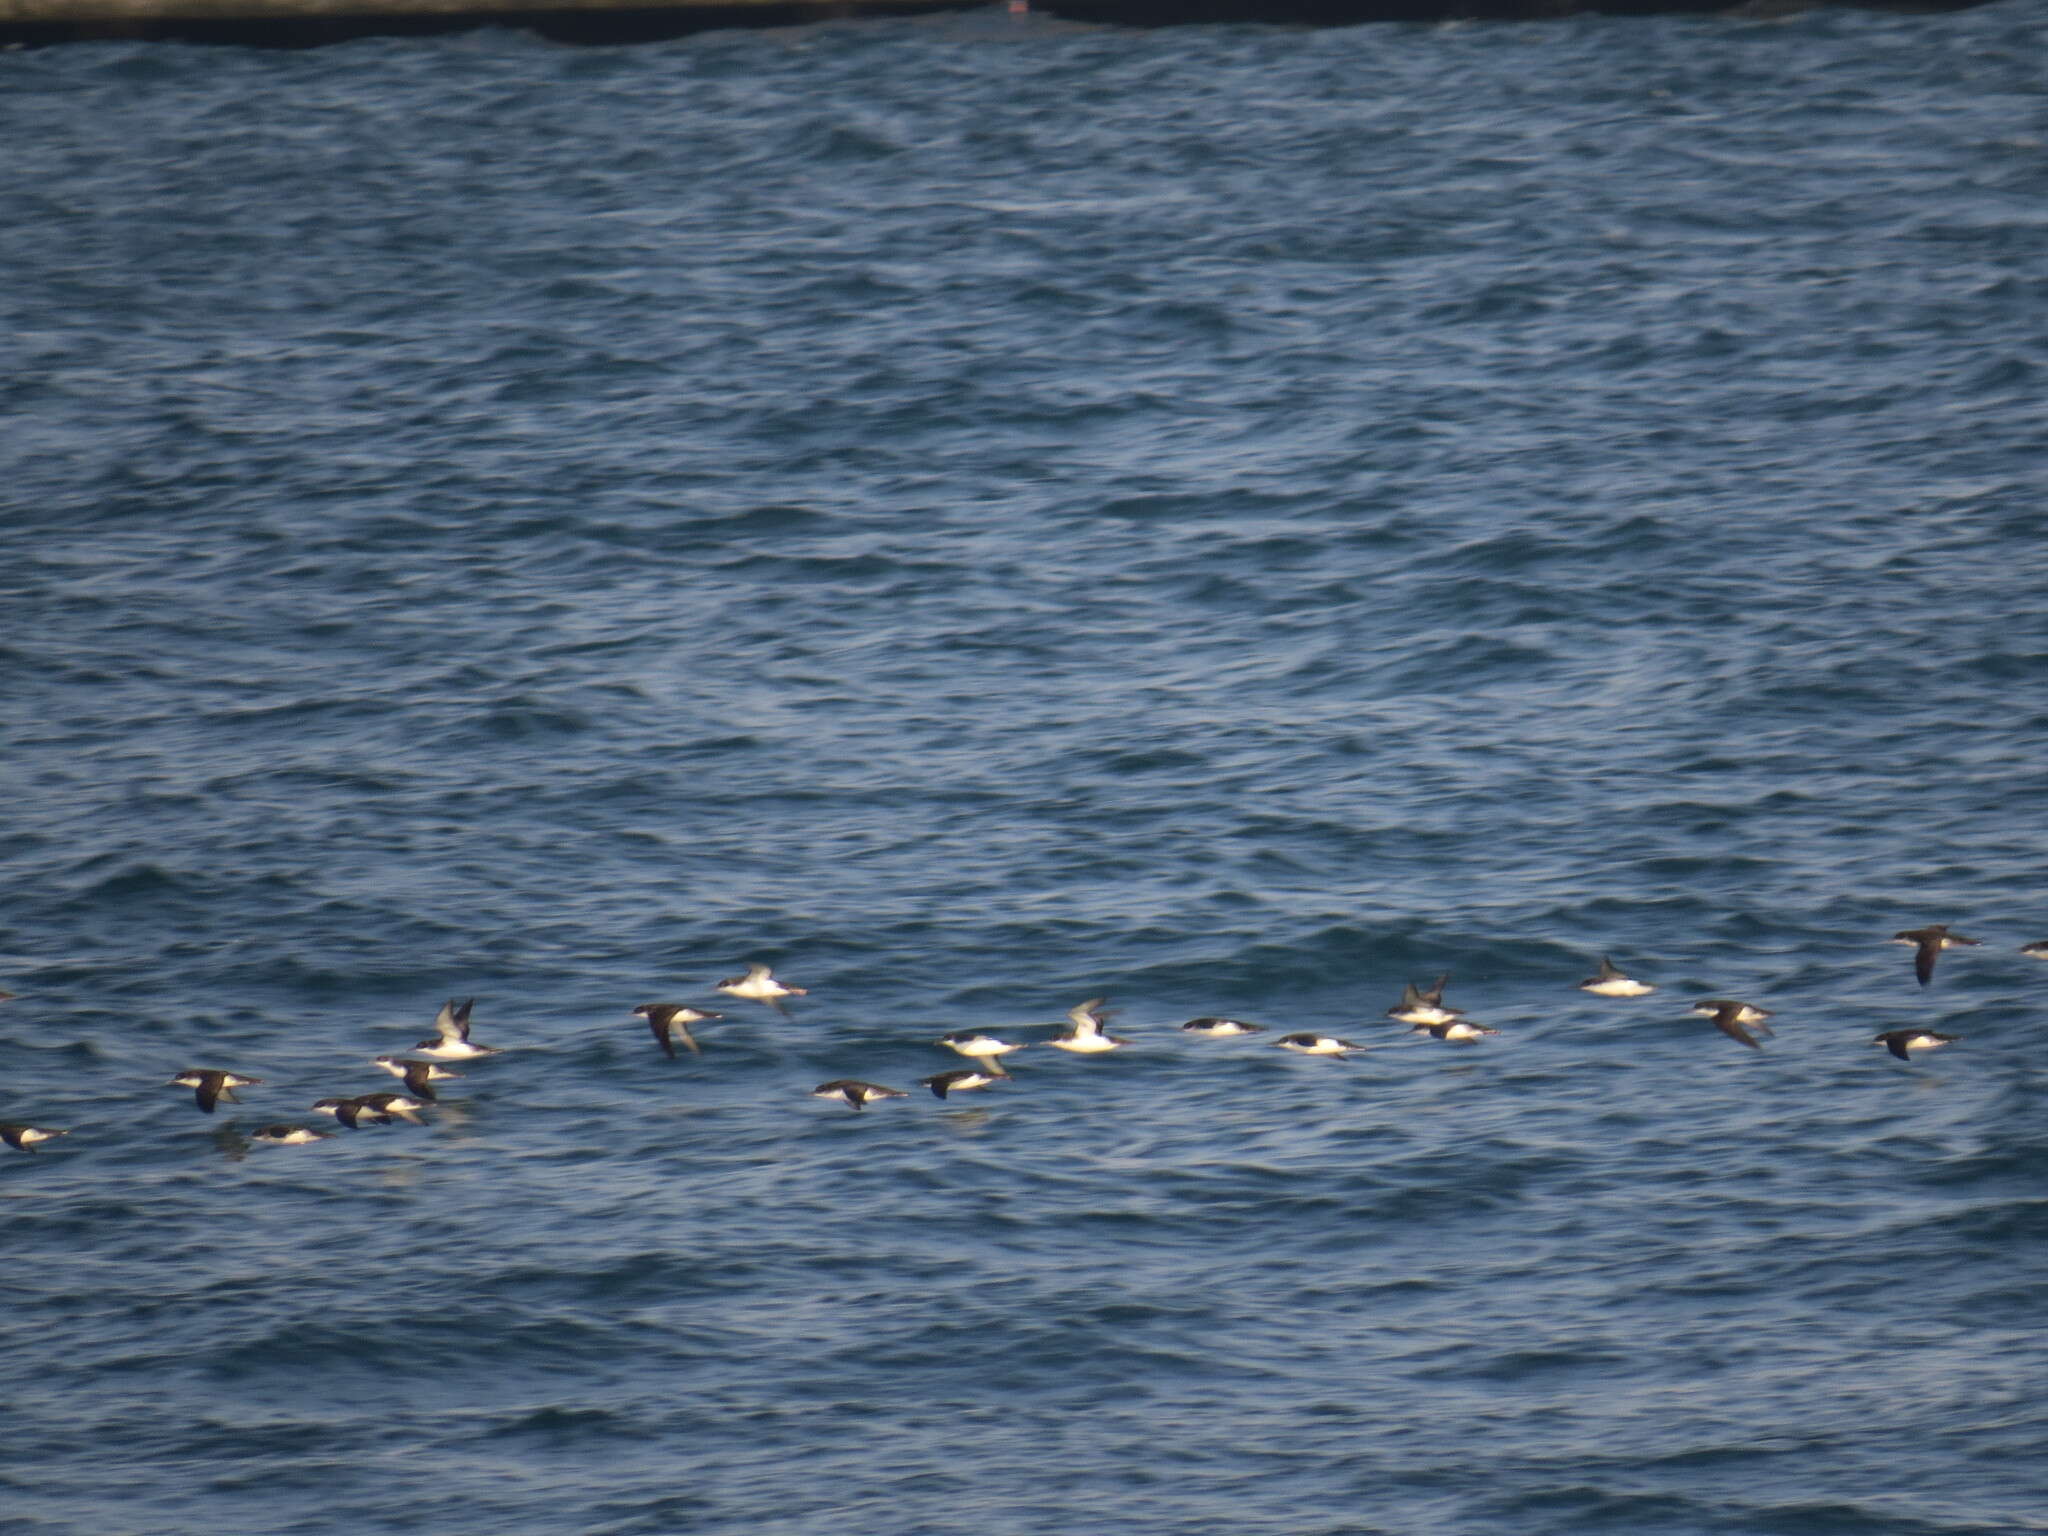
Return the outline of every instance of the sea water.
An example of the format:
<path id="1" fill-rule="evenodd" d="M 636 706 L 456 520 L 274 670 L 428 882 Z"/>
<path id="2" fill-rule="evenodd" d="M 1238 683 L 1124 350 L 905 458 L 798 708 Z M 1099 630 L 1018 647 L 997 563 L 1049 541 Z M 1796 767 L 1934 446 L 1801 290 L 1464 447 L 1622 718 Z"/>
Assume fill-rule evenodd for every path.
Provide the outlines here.
<path id="1" fill-rule="evenodd" d="M 0 1119 L 69 1131 L 33 1156 L 0 1147 L 0 1530 L 11 1536 L 745 1532 L 776 1536 L 1969 1536 L 2048 1529 L 2046 967 L 2018 947 L 2047 936 L 2048 92 L 2043 11 L 2011 2 L 1942 17 L 1855 12 L 1475 26 L 1115 31 L 980 14 L 569 50 L 509 30 L 288 52 L 98 43 L 0 55 L 0 786 Z M 444 1001 L 469 997 L 489 1059 L 457 1064 L 428 1123 L 342 1131 L 310 1103 L 397 1086 L 369 1061 L 427 1038 Z M 969 1025 L 1031 1042 L 992 1090 L 938 1101 L 918 1080 L 965 1063 L 933 1042 Z M 1501 1033 L 1464 1048 L 1409 1035 L 1385 1010 L 1445 972 L 1447 1001 Z M 1069 1007 L 1104 996 L 1125 1049 L 1089 1058 L 1044 1047 Z M 1969 937 L 1921 989 L 1892 933 L 1940 921 Z M 663 1000 L 718 1010 L 669 1061 L 632 1008 Z M 209 1118 L 166 1079 L 190 1066 L 263 1078 Z M 754 961 L 809 991 L 782 1013 L 714 990 Z M 1754 1051 L 1688 1009 L 1715 996 L 1773 1011 Z M 911 1091 L 857 1114 L 808 1093 L 848 1075 Z M 1658 989 L 1633 1001 L 1579 992 L 1604 955 Z M 1906 1064 L 1870 1042 L 1905 1025 L 1963 1037 Z M 1293 1029 L 1366 1046 L 1344 1061 L 1273 1049 Z M 1205 1013 L 1265 1025 L 1240 1041 L 1183 1035 Z M 275 1122 L 334 1131 L 306 1148 L 250 1143 Z"/>

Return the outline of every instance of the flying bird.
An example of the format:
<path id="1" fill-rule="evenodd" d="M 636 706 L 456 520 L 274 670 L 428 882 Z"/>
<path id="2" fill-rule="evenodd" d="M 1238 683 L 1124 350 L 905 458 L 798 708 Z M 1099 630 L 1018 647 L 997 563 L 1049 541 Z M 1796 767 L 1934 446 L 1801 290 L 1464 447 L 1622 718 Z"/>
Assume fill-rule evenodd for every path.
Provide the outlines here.
<path id="1" fill-rule="evenodd" d="M 1655 991 L 1655 987 L 1631 978 L 1616 968 L 1608 957 L 1603 956 L 1597 974 L 1579 983 L 1580 989 L 1596 995 L 1615 997 L 1634 997 L 1646 995 Z"/>
<path id="2" fill-rule="evenodd" d="M 978 1062 L 983 1070 L 998 1078 L 1009 1076 L 997 1058 L 1014 1051 L 1028 1048 L 1028 1042 L 1010 1042 L 981 1030 L 968 1029 L 947 1033 L 935 1042 Z"/>
<path id="3" fill-rule="evenodd" d="M 807 995 L 807 989 L 788 985 L 774 978 L 770 967 L 766 964 L 750 963 L 744 975 L 726 978 L 715 984 L 716 990 L 739 998 L 766 1003 L 780 1013 L 786 1013 L 781 1000 L 787 997 Z"/>
<path id="4" fill-rule="evenodd" d="M 386 1120 L 396 1117 L 416 1125 L 425 1125 L 418 1112 L 428 1107 L 424 1101 L 399 1092 L 374 1092 L 357 1097 L 356 1102 L 363 1110 Z"/>
<path id="5" fill-rule="evenodd" d="M 1716 1019 L 1718 1025 L 1720 1015 L 1727 1010 L 1735 1023 L 1754 1027 L 1756 1033 L 1766 1037 L 1774 1037 L 1774 1032 L 1765 1022 L 1774 1016 L 1771 1012 L 1737 1000 L 1716 998 L 1700 1000 L 1691 1005 L 1689 1012 Z"/>
<path id="6" fill-rule="evenodd" d="M 0 1123 L 0 1140 L 19 1151 L 33 1154 L 37 1143 L 70 1133 L 66 1130 L 59 1130 L 14 1123 Z"/>
<path id="7" fill-rule="evenodd" d="M 1747 1004 L 1734 1000 L 1721 1000 L 1711 1015 L 1714 1025 L 1731 1038 L 1753 1049 L 1760 1049 L 1760 1043 L 1744 1025 L 1744 1014 L 1752 1011 Z M 1691 1011 L 1703 1013 L 1704 1009 L 1696 1007 Z"/>
<path id="8" fill-rule="evenodd" d="M 214 1114 L 218 1102 L 240 1103 L 233 1090 L 238 1087 L 262 1084 L 263 1080 L 218 1069 L 186 1069 L 167 1082 L 166 1086 L 193 1087 L 198 1108 L 204 1113 Z"/>
<path id="9" fill-rule="evenodd" d="M 361 1129 L 366 1124 L 387 1125 L 391 1123 L 391 1115 L 374 1109 L 363 1099 L 353 1098 L 329 1097 L 314 1102 L 311 1109 L 331 1115 L 340 1123 L 351 1130 Z"/>
<path id="10" fill-rule="evenodd" d="M 841 1079 L 822 1083 L 811 1092 L 813 1097 L 843 1103 L 855 1111 L 863 1110 L 868 1103 L 882 1099 L 907 1096 L 905 1091 L 859 1080 Z"/>
<path id="11" fill-rule="evenodd" d="M 1304 1054 L 1344 1058 L 1351 1052 L 1362 1051 L 1365 1047 L 1331 1036 L 1305 1032 L 1284 1035 L 1273 1043 L 1279 1047 Z"/>
<path id="12" fill-rule="evenodd" d="M 1441 997 L 1449 977 L 1447 973 L 1438 977 L 1428 990 L 1419 989 L 1411 982 L 1405 984 L 1400 1002 L 1387 1011 L 1387 1016 L 1397 1021 L 1422 1026 L 1441 1024 L 1462 1016 L 1462 1010 L 1445 1007 Z"/>
<path id="13" fill-rule="evenodd" d="M 949 1093 L 985 1089 L 1007 1074 L 991 1073 L 969 1068 L 940 1073 L 919 1080 L 921 1085 L 928 1087 L 935 1096 L 943 1100 Z"/>
<path id="14" fill-rule="evenodd" d="M 415 1053 L 436 1060 L 455 1060 L 474 1059 L 498 1053 L 498 1049 L 472 1042 L 470 1035 L 470 1016 L 474 998 L 458 1003 L 452 1000 L 443 1005 L 435 1019 L 436 1036 L 416 1043 L 412 1048 Z"/>
<path id="15" fill-rule="evenodd" d="M 1885 1046 L 1893 1056 L 1906 1062 L 1912 1059 L 1909 1053 L 1914 1050 L 1933 1050 L 1959 1040 L 1961 1036 L 1925 1030 L 1903 1028 L 1882 1032 L 1873 1037 L 1872 1044 Z"/>
<path id="16" fill-rule="evenodd" d="M 1264 1032 L 1265 1027 L 1235 1019 L 1213 1016 L 1203 1016 L 1186 1021 L 1180 1027 L 1185 1033 L 1217 1038 L 1241 1036 Z"/>
<path id="17" fill-rule="evenodd" d="M 1466 1019 L 1454 1018 L 1437 1022 L 1417 1022 L 1410 1028 L 1410 1034 L 1426 1034 L 1439 1041 L 1458 1043 L 1472 1043 L 1483 1037 L 1500 1034 L 1499 1029 L 1476 1024 Z"/>
<path id="18" fill-rule="evenodd" d="M 250 1134 L 249 1141 L 257 1143 L 283 1145 L 304 1145 L 331 1138 L 328 1133 L 316 1131 L 307 1127 L 284 1124 L 275 1124 L 260 1128 Z"/>
<path id="19" fill-rule="evenodd" d="M 1950 933 L 1946 924 L 1937 924 L 1917 929 L 1900 931 L 1888 942 L 1910 944 L 1916 947 L 1915 974 L 1921 986 L 1929 985 L 1940 952 L 1951 947 L 1980 945 L 1981 941 Z"/>
<path id="20" fill-rule="evenodd" d="M 1115 1050 L 1129 1042 L 1105 1033 L 1104 1021 L 1108 1015 L 1101 1012 L 1105 999 L 1094 998 L 1077 1005 L 1068 1012 L 1071 1027 L 1046 1042 L 1051 1046 L 1074 1053 L 1100 1053 Z"/>
<path id="21" fill-rule="evenodd" d="M 415 1060 L 392 1055 L 374 1057 L 372 1063 L 402 1079 L 407 1093 L 429 1102 L 435 1102 L 439 1096 L 431 1084 L 441 1081 L 456 1079 L 462 1076 L 427 1060 Z"/>
<path id="22" fill-rule="evenodd" d="M 700 1048 L 688 1029 L 689 1024 L 711 1019 L 722 1019 L 723 1015 L 684 1005 L 665 1003 L 650 1003 L 635 1007 L 633 1014 L 646 1020 L 653 1036 L 666 1055 L 672 1059 L 676 1056 L 675 1041 L 680 1040 L 692 1054 L 701 1054 Z"/>

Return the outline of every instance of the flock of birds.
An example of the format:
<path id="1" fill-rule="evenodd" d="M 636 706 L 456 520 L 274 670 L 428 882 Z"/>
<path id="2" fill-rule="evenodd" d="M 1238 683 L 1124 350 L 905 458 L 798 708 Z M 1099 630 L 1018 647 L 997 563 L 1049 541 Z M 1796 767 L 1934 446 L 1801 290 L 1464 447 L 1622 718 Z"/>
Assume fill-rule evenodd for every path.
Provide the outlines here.
<path id="1" fill-rule="evenodd" d="M 435 1033 L 404 1054 L 379 1055 L 372 1062 L 401 1081 L 403 1090 L 318 1099 L 311 1107 L 351 1131 L 400 1119 L 416 1124 L 438 1098 L 435 1084 L 459 1076 L 441 1063 L 482 1059 L 500 1052 L 471 1038 L 471 1000 L 444 1003 L 434 1022 Z M 918 1080 L 937 1098 L 987 1088 L 1010 1076 L 1001 1059 L 1031 1044 L 979 1028 L 943 1034 L 936 1042 L 974 1063 Z M 1443 1001 L 1448 973 L 1424 989 L 1410 981 L 1387 1016 L 1417 1034 L 1448 1043 L 1471 1043 L 1498 1033 Z M 1106 1054 L 1130 1043 L 1109 1033 L 1103 999 L 1095 997 L 1068 1010 L 1068 1026 L 1043 1044 L 1075 1054 Z M 677 1045 L 702 1053 L 689 1025 L 722 1018 L 722 1014 L 679 1003 L 647 1003 L 634 1009 L 667 1057 L 675 1058 Z M 1759 1035 L 1770 1037 L 1772 1012 L 1736 998 L 1708 998 L 1692 1003 L 1689 1011 L 1709 1018 L 1722 1033 L 1749 1048 L 1761 1049 Z M 235 1089 L 262 1085 L 263 1079 L 219 1068 L 189 1068 L 172 1077 L 166 1085 L 192 1089 L 199 1110 L 212 1115 L 221 1101 L 240 1104 Z M 717 992 L 784 1011 L 784 1000 L 806 995 L 806 989 L 780 982 L 765 964 L 714 984 Z M 1921 986 L 1927 986 L 1943 949 L 1981 944 L 1939 924 L 1894 934 L 1892 941 L 1915 946 L 1915 974 Z M 811 1095 L 859 1111 L 877 1100 L 906 1097 L 907 1091 L 849 1077 L 819 1084 Z M 1902 1061 L 1962 1038 L 1928 1029 L 1896 1028 L 1879 1032 L 1871 1041 Z M 1596 974 L 1579 983 L 1580 990 L 1602 997 L 1635 998 L 1652 994 L 1656 987 L 1631 977 L 1603 957 Z M 1297 1053 L 1341 1059 L 1367 1048 L 1359 1043 L 1313 1031 L 1278 1035 L 1272 1044 Z M 1264 1034 L 1267 1027 L 1228 1017 L 1203 1015 L 1179 1026 L 1187 1035 L 1216 1038 Z M 248 1139 L 261 1144 L 304 1145 L 331 1135 L 304 1125 L 280 1123 L 260 1127 Z M 70 1132 L 23 1123 L 0 1123 L 0 1139 L 16 1150 L 33 1153 L 38 1144 Z M 2048 939 L 2019 946 L 2023 954 L 2048 960 Z"/>

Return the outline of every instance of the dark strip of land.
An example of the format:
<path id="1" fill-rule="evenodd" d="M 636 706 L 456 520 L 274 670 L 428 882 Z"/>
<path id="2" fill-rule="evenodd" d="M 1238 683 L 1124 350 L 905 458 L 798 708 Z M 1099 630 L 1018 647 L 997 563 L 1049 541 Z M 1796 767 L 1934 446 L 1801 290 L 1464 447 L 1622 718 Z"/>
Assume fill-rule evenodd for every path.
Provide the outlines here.
<path id="1" fill-rule="evenodd" d="M 523 28 L 564 43 L 613 44 L 659 40 L 711 29 L 801 25 L 824 21 L 991 9 L 988 0 L 576 0 L 155 0 L 0 0 L 0 45 L 38 45 L 100 39 L 170 40 L 303 48 L 360 37 L 423 35 L 492 26 Z M 1068 21 L 1139 26 L 1249 22 L 1334 27 L 1383 21 L 1533 20 L 1590 12 L 1619 15 L 1731 12 L 1778 16 L 1810 8 L 1808 0 L 1031 0 L 1031 11 Z M 1985 0 L 1860 0 L 1868 8 L 1926 11 L 1965 10 Z"/>

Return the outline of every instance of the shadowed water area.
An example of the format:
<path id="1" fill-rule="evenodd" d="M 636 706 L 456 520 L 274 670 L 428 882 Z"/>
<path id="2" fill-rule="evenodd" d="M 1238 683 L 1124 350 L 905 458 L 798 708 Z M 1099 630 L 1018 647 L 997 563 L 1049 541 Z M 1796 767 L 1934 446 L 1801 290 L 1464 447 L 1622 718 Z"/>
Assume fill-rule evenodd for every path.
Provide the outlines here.
<path id="1" fill-rule="evenodd" d="M 0 1147 L 5 1536 L 758 1532 L 786 1536 L 1968 1536 L 2047 1530 L 2043 1022 L 2045 736 L 2048 23 L 2034 5 L 1930 17 L 1858 13 L 1437 28 L 1100 30 L 979 15 L 571 51 L 505 32 L 284 53 L 119 44 L 0 54 L 0 772 L 0 1120 L 69 1130 L 34 1156 Z M 425 1038 L 444 999 L 474 997 L 477 1041 L 426 1123 L 342 1131 L 312 1101 L 397 1087 L 368 1060 Z M 932 1042 L 971 1025 L 1033 1042 L 992 1090 L 938 1101 L 916 1080 L 965 1063 Z M 1449 1001 L 1501 1033 L 1465 1047 L 1409 1036 L 1384 1010 L 1443 971 Z M 1068 1007 L 1106 995 L 1125 1049 L 1091 1058 L 1044 1048 Z M 720 1010 L 671 1061 L 630 1010 L 659 999 Z M 1700 997 L 1747 998 L 1776 1015 L 1753 1051 L 1686 1010 Z M 1921 989 L 1894 931 L 1944 921 L 1970 937 Z M 783 1013 L 711 990 L 754 960 L 810 991 Z M 193 1065 L 263 1078 L 209 1118 L 165 1079 Z M 807 1093 L 842 1076 L 913 1090 L 858 1114 Z M 1576 989 L 1606 954 L 1657 992 L 1607 1000 Z M 1369 1048 L 1339 1061 L 1273 1049 L 1284 1031 L 1329 1031 Z M 1901 1063 L 1870 1040 L 1905 1025 L 1964 1037 Z M 1204 1013 L 1266 1025 L 1240 1041 L 1185 1036 Z M 335 1131 L 303 1148 L 249 1143 L 279 1121 Z"/>

